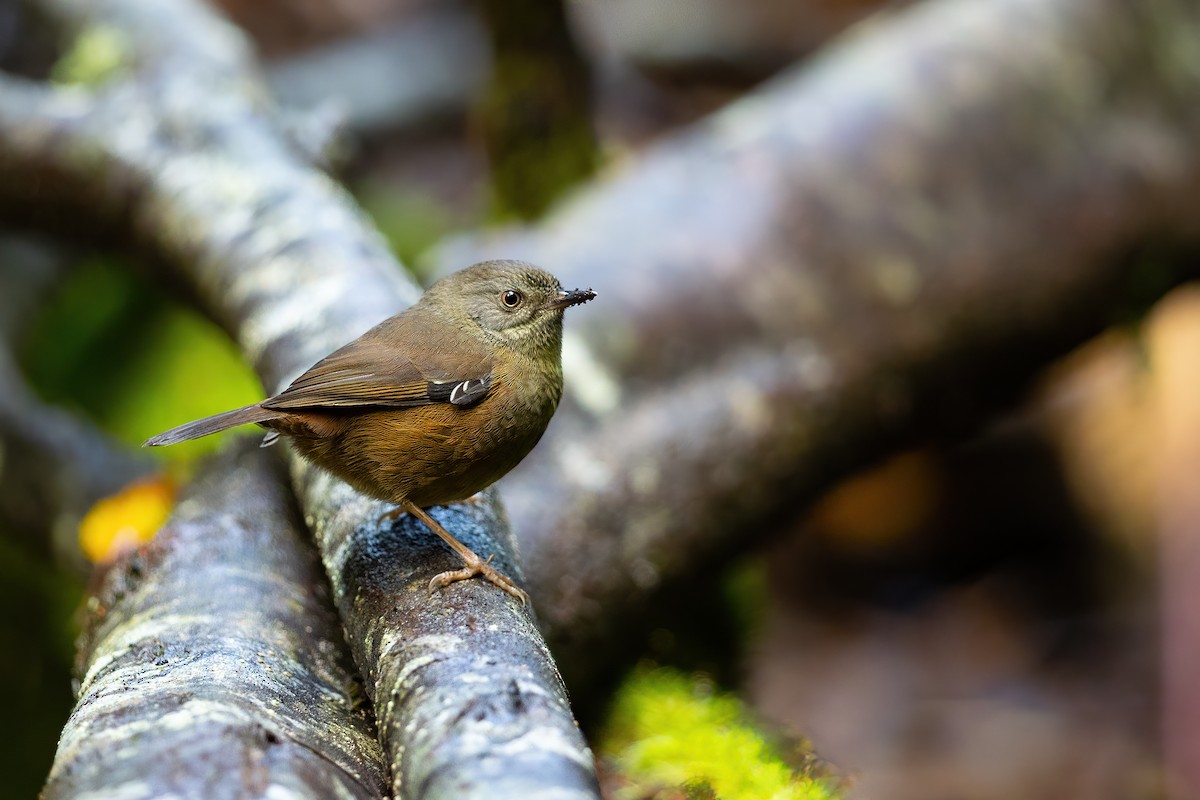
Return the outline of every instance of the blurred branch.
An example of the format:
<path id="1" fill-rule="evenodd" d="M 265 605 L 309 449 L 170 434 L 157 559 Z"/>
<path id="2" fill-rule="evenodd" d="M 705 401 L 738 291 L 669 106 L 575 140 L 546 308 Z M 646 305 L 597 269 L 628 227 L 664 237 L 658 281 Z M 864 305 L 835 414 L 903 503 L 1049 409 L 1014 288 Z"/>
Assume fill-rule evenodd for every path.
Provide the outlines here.
<path id="1" fill-rule="evenodd" d="M 66 273 L 67 257 L 62 248 L 55 248 L 46 242 L 0 230 L 0 342 L 11 347 L 23 333 L 38 311 L 46 297 Z"/>
<path id="2" fill-rule="evenodd" d="M 562 0 L 477 0 L 485 19 L 493 51 L 492 73 L 479 109 L 480 125 L 491 168 L 492 183 L 500 209 L 527 218 L 538 217 L 562 192 L 589 177 L 596 168 L 597 154 L 592 122 L 592 88 L 589 68 L 576 47 Z"/>
<path id="3" fill-rule="evenodd" d="M 64 730 L 44 797 L 116 796 L 138 798 L 167 796 L 287 796 L 377 798 L 387 792 L 386 768 L 369 713 L 361 707 L 337 617 L 330 608 L 317 556 L 309 549 L 276 460 L 246 442 L 209 463 L 156 539 L 109 569 L 88 604 L 89 615 L 79 655 L 82 680 L 78 702 Z"/>
<path id="4" fill-rule="evenodd" d="M 446 116 L 463 114 L 486 77 L 487 66 L 486 42 L 474 17 L 461 7 L 440 5 L 415 12 L 417 17 L 350 40 L 340 41 L 279 61 L 269 67 L 266 80 L 281 105 L 308 109 L 331 101 L 342 109 L 349 128 L 366 135 L 412 127 Z"/>
<path id="5" fill-rule="evenodd" d="M 642 69 L 668 79 L 709 78 L 725 82 L 764 78 L 806 55 L 840 31 L 884 6 L 898 7 L 903 0 L 703 0 L 689 0 L 686 14 L 668 5 L 628 0 L 612 0 L 606 3 L 573 3 L 570 11 L 587 26 L 610 61 L 618 59 L 630 61 Z"/>
<path id="6" fill-rule="evenodd" d="M 611 665 L 593 654 L 626 640 L 651 595 L 758 543 L 837 477 L 921 433 L 971 426 L 1013 397 L 1037 369 L 1106 325 L 1144 275 L 1123 256 L 1137 242 L 1160 234 L 1195 242 L 1200 213 L 1192 198 L 1200 170 L 1200 61 L 1169 55 L 1192 51 L 1200 36 L 1200 8 L 1168 0 L 1131 4 L 1118 0 L 931 0 L 866 27 L 803 69 L 789 72 L 690 130 L 665 141 L 572 201 L 538 227 L 485 236 L 442 249 L 443 265 L 500 254 L 546 264 L 569 284 L 594 285 L 603 299 L 573 317 L 566 344 L 567 398 L 540 447 L 501 486 L 524 552 L 545 631 L 574 687 Z M 1160 292 L 1182 277 L 1168 268 Z"/>
<path id="7" fill-rule="evenodd" d="M 29 388 L 13 359 L 13 345 L 46 293 L 63 275 L 65 257 L 42 243 L 10 236 L 0 237 L 0 530 L 18 539 L 27 550 L 66 566 L 84 569 L 76 538 L 79 521 L 95 502 L 152 470 L 153 460 L 130 453 L 86 421 L 66 411 L 41 403 Z"/>
<path id="8" fill-rule="evenodd" d="M 52 227 L 132 242 L 148 260 L 180 279 L 237 340 L 267 386 L 277 387 L 320 357 L 417 297 L 416 287 L 406 280 L 381 239 L 343 190 L 308 164 L 288 140 L 255 75 L 244 38 L 205 6 L 184 0 L 54 0 L 46 4 L 79 43 L 101 35 L 116 57 L 88 89 L 54 89 L 7 80 L 0 90 L 0 211 Z M 426 588 L 430 576 L 451 566 L 455 557 L 418 526 L 379 523 L 383 507 L 293 458 L 293 476 L 307 521 L 314 531 L 355 660 L 366 679 L 397 794 L 404 797 L 597 796 L 591 757 L 573 720 L 557 670 L 524 608 L 481 581 L 462 582 L 430 598 Z M 492 500 L 485 500 L 464 542 L 495 556 L 511 574 L 519 574 L 507 528 Z"/>

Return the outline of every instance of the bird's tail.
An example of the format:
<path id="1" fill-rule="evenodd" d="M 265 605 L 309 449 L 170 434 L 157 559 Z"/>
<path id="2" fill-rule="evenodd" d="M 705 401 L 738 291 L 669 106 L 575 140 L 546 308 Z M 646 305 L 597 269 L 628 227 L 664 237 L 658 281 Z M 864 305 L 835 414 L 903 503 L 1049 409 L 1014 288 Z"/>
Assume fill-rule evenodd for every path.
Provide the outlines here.
<path id="1" fill-rule="evenodd" d="M 142 446 L 157 446 L 170 445 L 216 433 L 236 426 L 267 421 L 284 416 L 279 412 L 263 408 L 257 403 L 248 406 L 207 417 L 178 426 L 148 439 Z"/>

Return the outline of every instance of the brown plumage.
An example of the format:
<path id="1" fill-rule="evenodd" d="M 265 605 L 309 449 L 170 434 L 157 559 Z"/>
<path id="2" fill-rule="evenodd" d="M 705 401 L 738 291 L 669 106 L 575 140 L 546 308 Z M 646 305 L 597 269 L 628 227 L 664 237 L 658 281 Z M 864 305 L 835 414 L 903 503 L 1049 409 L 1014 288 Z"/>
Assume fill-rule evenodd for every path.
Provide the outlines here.
<path id="1" fill-rule="evenodd" d="M 466 567 L 434 577 L 431 588 L 480 574 L 524 601 L 525 593 L 437 524 L 423 509 L 468 498 L 510 471 L 538 442 L 556 408 L 562 392 L 561 346 L 563 309 L 593 299 L 591 290 L 563 291 L 554 276 L 521 261 L 488 261 L 457 272 L 432 285 L 419 302 L 321 360 L 280 393 L 255 404 L 182 425 L 147 440 L 148 446 L 169 445 L 251 422 L 288 436 L 301 454 L 368 495 L 394 503 L 421 519 L 463 557 Z"/>

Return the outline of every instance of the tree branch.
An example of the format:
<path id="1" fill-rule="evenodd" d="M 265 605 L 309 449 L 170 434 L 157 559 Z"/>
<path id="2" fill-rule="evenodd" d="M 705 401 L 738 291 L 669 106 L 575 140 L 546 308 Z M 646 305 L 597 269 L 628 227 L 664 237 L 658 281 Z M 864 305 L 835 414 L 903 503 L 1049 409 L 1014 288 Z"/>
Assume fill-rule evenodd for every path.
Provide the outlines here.
<path id="1" fill-rule="evenodd" d="M 378 236 L 342 189 L 306 164 L 286 140 L 247 59 L 245 42 L 201 3 L 154 0 L 55 1 L 50 7 L 76 33 L 114 28 L 128 44 L 128 66 L 86 93 L 74 114 L 63 111 L 79 90 L 25 94 L 24 108 L 0 101 L 0 207 L 17 213 L 42 199 L 104 221 L 190 288 L 209 312 L 231 332 L 268 386 L 279 387 L 305 367 L 418 296 Z M 292 472 L 306 519 L 313 528 L 354 655 L 374 704 L 397 795 L 414 798 L 527 796 L 596 797 L 592 759 L 570 714 L 563 684 L 525 609 L 481 581 L 461 582 L 430 599 L 426 583 L 453 560 L 424 529 L 378 522 L 385 508 L 293 458 Z M 468 543 L 519 575 L 508 529 L 490 497 L 465 515 L 480 514 L 470 532 L 451 526 Z M 65 188 L 48 198 L 29 191 L 48 182 Z M 449 508 L 437 514 L 446 520 L 465 512 Z M 20 157 L 34 139 L 37 158 Z"/>
<path id="2" fill-rule="evenodd" d="M 316 554 L 307 547 L 278 462 L 252 445 L 233 449 L 210 462 L 162 531 L 146 546 L 112 566 L 89 601 L 90 613 L 80 652 L 82 679 L 78 703 L 63 733 L 44 797 L 116 796 L 142 798 L 166 796 L 269 796 L 277 792 L 290 796 L 376 798 L 387 791 L 386 768 L 369 713 L 361 707 L 338 621 L 330 607 Z"/>
<path id="3" fill-rule="evenodd" d="M 376 136 L 386 132 L 415 128 L 446 117 L 461 117 L 486 79 L 488 68 L 487 43 L 477 19 L 465 8 L 452 4 L 438 4 L 409 15 L 400 23 L 388 25 L 349 40 L 341 40 L 272 63 L 266 76 L 274 97 L 287 106 L 305 108 L 332 101 L 344 111 L 347 126 L 363 136 Z M 387 80 L 365 79 L 386 76 Z"/>
<path id="4" fill-rule="evenodd" d="M 664 141 L 562 208 L 543 224 L 446 246 L 437 257 L 443 265 L 502 254 L 549 265 L 568 283 L 593 284 L 605 301 L 579 310 L 566 336 L 567 397 L 541 446 L 500 486 L 522 542 L 545 631 L 574 687 L 609 665 L 593 657 L 628 635 L 652 593 L 758 543 L 836 477 L 918 434 L 974 424 L 1014 395 L 1037 368 L 1110 322 L 1144 276 L 1123 256 L 1138 242 L 1163 233 L 1195 241 L 1200 215 L 1191 197 L 1200 171 L 1200 69 L 1194 59 L 1168 58 L 1200 41 L 1197 7 L 1165 0 L 1131 4 L 1116 0 L 932 0 L 879 21 L 696 126 Z M 1182 278 L 1165 274 L 1145 299 Z"/>

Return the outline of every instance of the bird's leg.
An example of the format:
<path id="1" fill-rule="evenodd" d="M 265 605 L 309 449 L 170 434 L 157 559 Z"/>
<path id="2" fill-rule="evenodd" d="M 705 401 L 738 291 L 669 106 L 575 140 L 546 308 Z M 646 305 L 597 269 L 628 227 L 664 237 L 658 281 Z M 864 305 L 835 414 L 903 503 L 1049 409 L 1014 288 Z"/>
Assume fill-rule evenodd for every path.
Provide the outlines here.
<path id="1" fill-rule="evenodd" d="M 438 574 L 430 581 L 429 588 L 431 592 L 454 582 L 467 579 L 479 575 L 518 599 L 523 605 L 528 603 L 528 595 L 507 576 L 490 566 L 491 558 L 484 560 L 451 534 L 423 509 L 408 500 L 400 502 L 401 508 L 419 519 L 453 549 L 466 564 L 462 569 L 449 571 Z"/>

